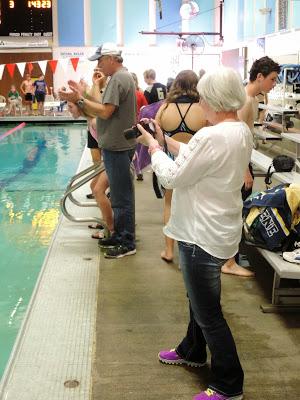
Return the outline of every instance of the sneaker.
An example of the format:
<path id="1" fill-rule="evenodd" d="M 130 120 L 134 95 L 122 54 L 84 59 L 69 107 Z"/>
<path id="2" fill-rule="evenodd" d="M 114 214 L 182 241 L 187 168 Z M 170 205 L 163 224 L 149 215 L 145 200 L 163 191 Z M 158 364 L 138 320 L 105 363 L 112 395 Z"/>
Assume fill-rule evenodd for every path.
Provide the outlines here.
<path id="1" fill-rule="evenodd" d="M 223 395 L 209 388 L 205 391 L 200 393 L 194 397 L 193 396 L 193 400 L 241 400 L 243 399 L 243 395 L 232 396 L 230 397 Z"/>
<path id="2" fill-rule="evenodd" d="M 294 263 L 300 264 L 300 249 L 296 249 L 296 250 L 289 252 L 283 252 L 283 259 L 289 262 Z"/>
<path id="3" fill-rule="evenodd" d="M 136 249 L 131 249 L 131 250 L 126 247 L 122 245 L 118 245 L 118 246 L 107 250 L 104 255 L 106 259 L 107 258 L 121 258 L 127 256 L 136 254 Z"/>
<path id="4" fill-rule="evenodd" d="M 166 364 L 175 365 L 179 365 L 183 364 L 187 365 L 191 367 L 200 367 L 205 366 L 206 362 L 201 363 L 189 361 L 182 358 L 178 355 L 175 349 L 170 349 L 172 350 L 166 350 L 159 352 L 158 357 L 161 362 Z"/>
<path id="5" fill-rule="evenodd" d="M 101 248 L 113 248 L 120 245 L 120 243 L 113 237 L 109 237 L 111 238 L 103 238 L 98 240 L 98 246 Z"/>

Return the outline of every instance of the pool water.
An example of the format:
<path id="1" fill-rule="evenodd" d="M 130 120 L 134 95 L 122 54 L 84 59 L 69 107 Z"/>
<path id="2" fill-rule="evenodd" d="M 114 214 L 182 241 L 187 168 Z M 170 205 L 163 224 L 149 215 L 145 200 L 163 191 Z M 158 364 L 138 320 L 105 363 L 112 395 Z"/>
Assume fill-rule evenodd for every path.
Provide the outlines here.
<path id="1" fill-rule="evenodd" d="M 75 174 L 86 142 L 86 125 L 76 124 L 42 126 L 28 125 L 0 141 L 0 379 L 4 370 L 32 293 L 60 214 L 60 199 L 71 176 Z M 10 128 L 0 125 L 0 136 Z"/>

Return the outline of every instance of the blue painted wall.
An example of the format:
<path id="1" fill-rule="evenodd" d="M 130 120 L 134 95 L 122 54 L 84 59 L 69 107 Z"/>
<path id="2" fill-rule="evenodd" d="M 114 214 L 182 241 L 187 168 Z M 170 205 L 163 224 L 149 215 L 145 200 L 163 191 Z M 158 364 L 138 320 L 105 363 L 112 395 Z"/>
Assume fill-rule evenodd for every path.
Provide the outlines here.
<path id="1" fill-rule="evenodd" d="M 116 42 L 117 38 L 116 33 L 116 0 L 90 0 L 91 14 L 91 41 L 93 46 L 97 46 L 104 42 Z"/>
<path id="2" fill-rule="evenodd" d="M 162 19 L 160 19 L 158 8 L 157 11 L 157 30 L 166 32 L 169 31 L 178 32 L 176 31 L 181 31 L 181 17 L 179 13 L 180 8 L 181 4 L 181 0 L 162 0 Z M 157 36 L 157 44 L 160 45 L 168 44 L 177 42 L 175 36 Z"/>
<path id="3" fill-rule="evenodd" d="M 130 0 L 132 1 L 124 0 L 124 43 L 132 45 L 139 45 L 147 43 L 147 36 L 138 33 L 143 30 L 148 32 L 149 28 L 148 5 L 148 0 Z"/>
<path id="4" fill-rule="evenodd" d="M 245 4 L 244 9 L 245 9 L 244 16 L 244 39 L 249 39 L 255 36 L 254 27 L 253 14 L 254 16 L 254 8 L 255 2 L 252 0 L 245 0 Z"/>
<path id="5" fill-rule="evenodd" d="M 197 0 L 199 8 L 199 15 L 189 21 L 190 31 L 197 31 L 208 32 L 219 31 L 219 27 L 214 27 L 215 4 L 214 0 Z M 214 41 L 212 36 L 207 36 L 205 38 L 210 42 Z"/>
<path id="6" fill-rule="evenodd" d="M 243 18 L 245 18 L 241 12 L 240 15 L 241 19 L 239 19 L 239 9 L 243 10 L 243 5 L 239 4 L 240 0 L 227 0 L 224 2 L 223 19 L 223 25 L 224 37 L 226 41 L 236 41 L 238 38 L 238 34 L 243 36 L 244 29 L 243 31 L 244 22 Z"/>
<path id="7" fill-rule="evenodd" d="M 57 0 L 58 22 L 58 38 L 59 46 L 84 46 L 84 6 L 83 4 L 84 0 Z"/>
<path id="8" fill-rule="evenodd" d="M 271 8 L 272 10 L 270 14 L 266 16 L 266 34 L 270 34 L 275 32 L 275 20 L 276 14 L 275 16 L 276 4 L 276 0 L 267 0 L 267 4 L 266 6 L 267 8 Z"/>
<path id="9" fill-rule="evenodd" d="M 238 13 L 237 18 L 238 16 L 237 31 L 237 38 L 242 41 L 244 37 L 244 0 L 238 0 L 238 6 L 237 11 Z"/>
<path id="10" fill-rule="evenodd" d="M 295 28 L 300 28 L 300 1 L 294 1 L 293 4 L 293 13 L 292 26 Z"/>
<path id="11" fill-rule="evenodd" d="M 254 28 L 255 36 L 259 36 L 260 37 L 264 35 L 265 35 L 266 29 L 266 20 L 267 16 L 262 14 L 259 10 L 265 7 L 265 0 L 256 0 L 256 2 L 254 2 L 254 6 L 253 10 L 254 14 Z"/>
<path id="12" fill-rule="evenodd" d="M 225 40 L 236 41 L 242 41 L 275 33 L 276 7 L 276 0 L 225 0 L 224 5 L 224 15 L 223 28 Z M 84 46 L 84 0 L 58 0 L 58 37 L 60 46 Z M 107 41 L 116 42 L 117 38 L 116 31 L 116 0 L 90 0 L 91 14 L 91 44 L 95 46 Z M 124 0 L 124 41 L 126 46 L 143 45 L 147 46 L 148 40 L 147 36 L 139 34 L 140 30 L 149 30 L 148 9 L 148 0 Z M 162 20 L 157 9 L 157 30 L 164 31 L 181 31 L 181 17 L 179 13 L 182 0 L 162 0 Z M 189 21 L 190 31 L 199 31 L 210 32 L 219 30 L 219 26 L 215 26 L 214 9 L 216 5 L 215 0 L 193 0 L 198 2 L 200 10 L 199 15 Z M 292 19 L 289 23 L 289 28 L 300 28 L 300 1 L 291 1 L 288 6 L 292 8 Z M 157 36 L 157 45 L 171 45 L 176 43 L 177 37 L 173 36 Z M 261 14 L 258 10 L 265 7 L 271 8 L 272 12 L 265 15 Z M 207 36 L 205 40 L 209 41 L 213 37 Z"/>

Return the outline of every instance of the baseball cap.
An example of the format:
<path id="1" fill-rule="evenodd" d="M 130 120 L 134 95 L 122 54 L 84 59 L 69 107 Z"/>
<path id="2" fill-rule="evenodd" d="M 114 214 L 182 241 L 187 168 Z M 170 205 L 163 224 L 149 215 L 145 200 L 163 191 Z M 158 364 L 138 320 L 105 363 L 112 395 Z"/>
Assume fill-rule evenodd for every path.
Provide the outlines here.
<path id="1" fill-rule="evenodd" d="M 116 44 L 112 43 L 104 43 L 96 50 L 95 54 L 88 58 L 90 61 L 94 61 L 100 59 L 102 56 L 107 55 L 121 55 L 121 51 L 117 46 Z"/>

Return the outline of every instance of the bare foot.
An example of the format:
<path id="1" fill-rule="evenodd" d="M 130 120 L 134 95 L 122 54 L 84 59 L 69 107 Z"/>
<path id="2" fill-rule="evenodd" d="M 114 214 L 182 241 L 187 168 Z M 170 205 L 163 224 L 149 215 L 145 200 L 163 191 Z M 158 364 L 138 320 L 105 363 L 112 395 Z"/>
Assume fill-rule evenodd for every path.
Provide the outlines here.
<path id="1" fill-rule="evenodd" d="M 172 263 L 173 261 L 173 256 L 167 255 L 166 251 L 165 250 L 161 252 L 161 259 L 168 263 Z"/>
<path id="2" fill-rule="evenodd" d="M 251 271 L 239 265 L 234 261 L 232 263 L 232 259 L 230 259 L 223 265 L 221 269 L 222 273 L 226 274 L 230 274 L 239 276 L 248 277 L 252 277 L 255 275 L 254 272 Z"/>

